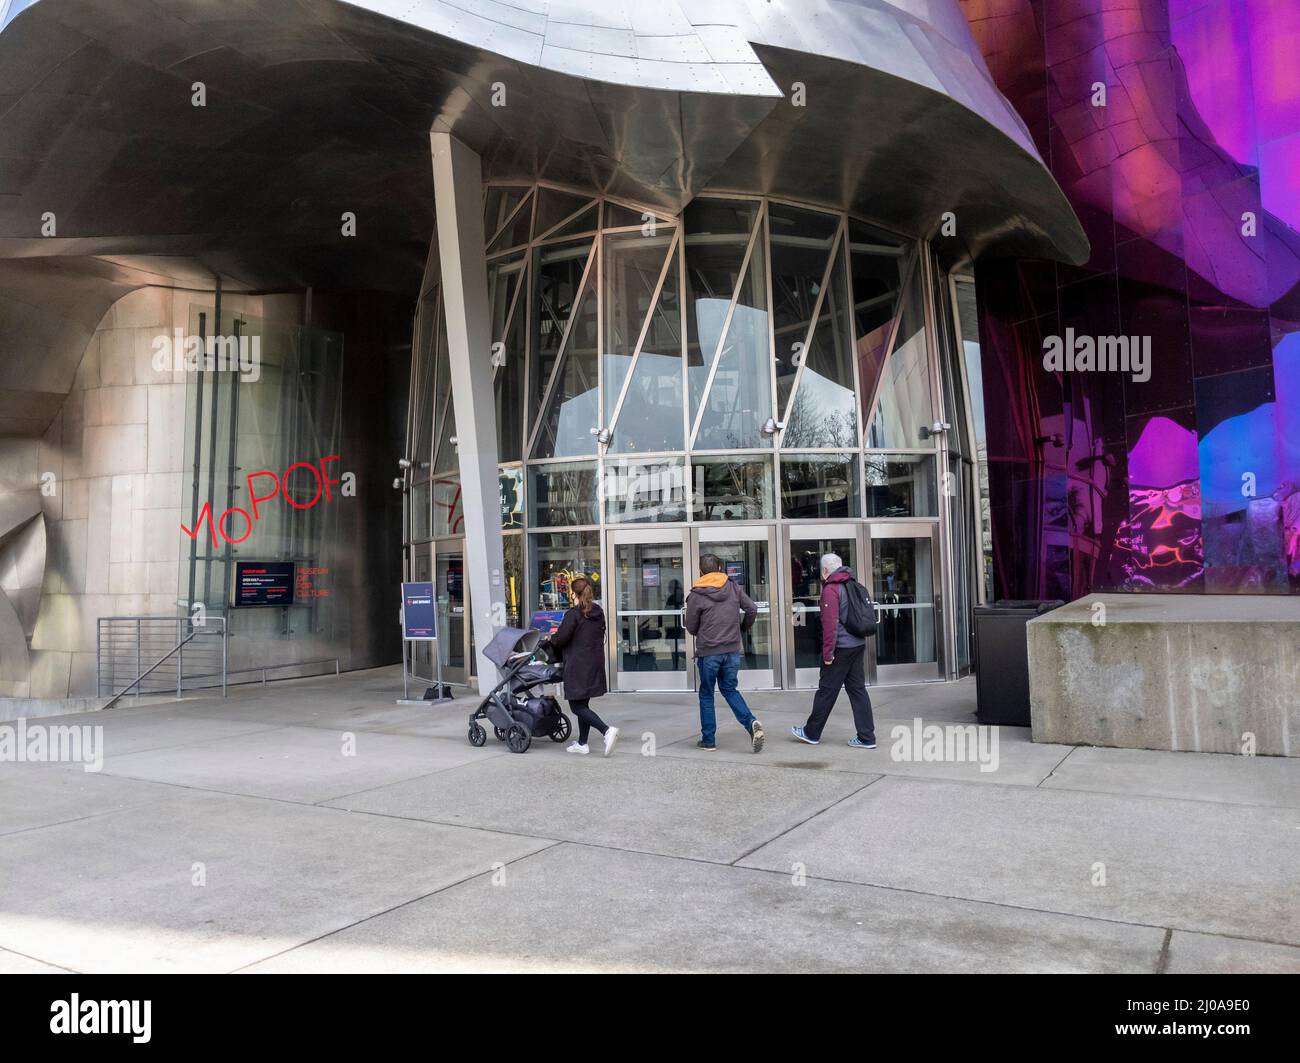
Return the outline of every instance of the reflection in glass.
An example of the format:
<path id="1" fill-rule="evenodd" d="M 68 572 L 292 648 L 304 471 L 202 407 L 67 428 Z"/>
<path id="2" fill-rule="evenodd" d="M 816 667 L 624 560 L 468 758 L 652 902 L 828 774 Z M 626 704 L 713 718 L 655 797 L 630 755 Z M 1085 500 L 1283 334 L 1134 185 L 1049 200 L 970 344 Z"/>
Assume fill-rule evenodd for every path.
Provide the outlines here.
<path id="1" fill-rule="evenodd" d="M 920 279 L 915 270 L 902 299 L 902 314 L 894 347 L 884 368 L 874 414 L 869 424 L 867 446 L 871 448 L 911 448 L 924 445 L 920 430 L 934 421 L 929 374 L 929 364 L 920 290 Z"/>
<path id="2" fill-rule="evenodd" d="M 536 611 L 562 611 L 570 607 L 569 583 L 581 575 L 593 581 L 597 600 L 603 599 L 603 587 L 601 583 L 599 533 L 594 531 L 529 535 L 532 570 L 532 587 Z"/>
<path id="3" fill-rule="evenodd" d="M 891 238 L 883 237 L 859 222 L 849 221 L 850 265 L 854 305 L 854 322 L 863 414 L 867 415 L 887 352 L 886 348 L 893 325 L 902 284 L 908 270 L 908 258 L 903 247 Z"/>
<path id="4" fill-rule="evenodd" d="M 802 346 L 805 342 L 819 296 L 839 221 L 838 216 L 802 210 L 773 202 L 769 208 L 768 228 L 770 235 L 777 408 L 785 411 L 796 378 Z"/>
<path id="5" fill-rule="evenodd" d="M 535 296 L 532 348 L 531 398 L 534 409 L 540 410 L 569 318 L 578 300 L 580 286 L 592 246 L 591 241 L 580 241 L 575 243 L 549 246 L 534 251 Z"/>
<path id="6" fill-rule="evenodd" d="M 754 602 L 758 611 L 754 622 L 750 629 L 742 634 L 741 669 L 758 670 L 773 669 L 771 608 L 772 592 L 769 559 L 768 540 L 758 540 L 716 541 L 701 542 L 700 554 L 711 553 L 723 560 L 723 570 Z"/>
<path id="7" fill-rule="evenodd" d="M 692 461 L 694 520 L 737 520 L 770 518 L 774 515 L 771 461 L 764 457 L 695 457 Z"/>
<path id="8" fill-rule="evenodd" d="M 703 405 L 693 447 L 699 450 L 728 450 L 771 446 L 771 439 L 762 433 L 761 427 L 772 414 L 768 323 L 764 259 L 760 237 L 739 292 L 736 305 L 720 350 L 712 380 L 704 383 Z"/>
<path id="9" fill-rule="evenodd" d="M 612 523 L 655 522 L 675 522 L 686 520 L 686 478 L 684 458 L 654 459 L 647 461 L 610 458 L 605 461 L 601 494 L 604 501 L 605 521 Z"/>
<path id="10" fill-rule="evenodd" d="M 432 491 L 433 535 L 438 536 L 461 534 L 463 530 L 463 507 L 460 475 L 458 471 L 451 471 L 435 475 L 431 485 Z"/>
<path id="11" fill-rule="evenodd" d="M 695 199 L 685 210 L 685 239 L 687 350 L 691 419 L 693 423 L 718 344 L 729 305 L 738 283 L 746 249 L 758 214 L 758 204 L 753 202 Z"/>
<path id="12" fill-rule="evenodd" d="M 931 517 L 937 515 L 937 500 L 935 458 L 931 455 L 876 455 L 868 454 L 865 459 L 865 515 L 869 517 Z"/>
<path id="13" fill-rule="evenodd" d="M 594 524 L 599 522 L 596 483 L 596 462 L 585 462 L 545 464 L 531 467 L 528 496 L 530 519 L 531 526 L 556 526 Z"/>
<path id="14" fill-rule="evenodd" d="M 515 461 L 521 458 L 523 422 L 527 301 L 518 290 L 521 282 L 526 283 L 525 259 L 521 256 L 511 261 L 499 260 L 489 265 L 489 292 L 491 297 L 494 385 L 499 461 Z"/>
<path id="15" fill-rule="evenodd" d="M 429 539 L 431 535 L 431 518 L 430 505 L 431 491 L 429 482 L 414 484 L 409 493 L 410 519 L 410 533 L 411 541 L 417 542 Z"/>
<path id="16" fill-rule="evenodd" d="M 435 352 L 437 323 L 440 311 L 439 291 L 436 287 L 419 300 L 413 343 L 413 371 L 415 395 L 413 406 L 413 477 L 418 480 L 428 477 L 432 462 L 434 414 L 433 410 L 436 358 Z"/>
<path id="17" fill-rule="evenodd" d="M 786 519 L 858 517 L 859 513 L 857 482 L 857 453 L 833 454 L 797 454 L 783 453 L 780 457 L 782 514 Z"/>
<path id="18" fill-rule="evenodd" d="M 858 422 L 844 265 L 842 251 L 836 258 L 815 328 L 810 339 L 792 403 L 786 415 L 787 426 L 782 435 L 782 446 L 793 448 L 857 447 L 858 443 Z"/>
<path id="19" fill-rule="evenodd" d="M 516 466 L 499 468 L 498 479 L 501 507 L 501 520 L 503 529 L 523 528 L 524 520 L 523 506 L 524 502 L 523 473 L 522 469 Z"/>
<path id="20" fill-rule="evenodd" d="M 684 431 L 682 417 L 683 390 L 681 329 L 676 255 L 674 256 L 649 328 L 632 370 L 623 405 L 614 424 L 611 452 L 659 452 L 683 449 Z M 613 413 L 607 403 L 606 419 Z"/>
<path id="21" fill-rule="evenodd" d="M 872 541 L 873 597 L 877 605 L 878 629 L 876 640 L 878 666 L 897 664 L 928 663 L 936 661 L 933 573 L 931 539 L 927 538 L 876 539 Z"/>
<path id="22" fill-rule="evenodd" d="M 626 543 L 615 546 L 617 593 L 615 627 L 617 642 L 617 667 L 622 672 L 684 671 L 686 663 L 686 634 L 682 622 L 686 583 L 682 545 L 678 543 Z"/>
<path id="23" fill-rule="evenodd" d="M 533 451 L 534 458 L 562 457 L 595 454 L 597 445 L 595 430 L 599 427 L 598 386 L 598 296 L 595 278 L 590 276 L 577 311 L 572 317 Z"/>
<path id="24" fill-rule="evenodd" d="M 790 575 L 794 616 L 795 668 L 819 668 L 822 660 L 822 632 L 819 603 L 822 586 L 820 571 L 820 558 L 829 552 L 840 557 L 843 564 L 856 571 L 856 544 L 853 538 L 796 538 L 792 536 L 790 547 Z"/>
<path id="25" fill-rule="evenodd" d="M 499 186 L 489 186 L 484 193 L 485 209 L 485 222 L 484 227 L 485 237 L 489 242 L 528 192 L 528 188 Z"/>
<path id="26" fill-rule="evenodd" d="M 640 231 L 606 237 L 603 242 L 604 254 L 603 270 L 605 290 L 604 297 L 603 396 L 604 424 L 609 423 L 631 364 L 636 345 L 651 307 L 666 258 L 673 245 L 673 229 L 665 228 L 652 237 L 643 236 Z"/>
<path id="27" fill-rule="evenodd" d="M 529 239 L 532 215 L 534 206 L 531 194 L 504 226 L 496 237 L 489 244 L 487 251 L 490 254 L 525 245 Z"/>

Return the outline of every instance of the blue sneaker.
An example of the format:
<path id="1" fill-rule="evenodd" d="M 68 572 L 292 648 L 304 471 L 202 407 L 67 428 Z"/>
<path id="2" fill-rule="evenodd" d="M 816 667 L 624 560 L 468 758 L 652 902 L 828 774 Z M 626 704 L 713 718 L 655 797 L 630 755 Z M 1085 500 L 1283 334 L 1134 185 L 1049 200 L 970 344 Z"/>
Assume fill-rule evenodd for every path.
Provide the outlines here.
<path id="1" fill-rule="evenodd" d="M 820 740 L 815 740 L 806 736 L 803 727 L 797 726 L 792 726 L 791 731 L 792 735 L 797 739 L 805 743 L 812 745 L 818 745 Z"/>
<path id="2" fill-rule="evenodd" d="M 856 736 L 847 743 L 850 747 L 865 749 L 874 749 L 878 747 L 874 740 L 870 742 L 865 742 Z"/>

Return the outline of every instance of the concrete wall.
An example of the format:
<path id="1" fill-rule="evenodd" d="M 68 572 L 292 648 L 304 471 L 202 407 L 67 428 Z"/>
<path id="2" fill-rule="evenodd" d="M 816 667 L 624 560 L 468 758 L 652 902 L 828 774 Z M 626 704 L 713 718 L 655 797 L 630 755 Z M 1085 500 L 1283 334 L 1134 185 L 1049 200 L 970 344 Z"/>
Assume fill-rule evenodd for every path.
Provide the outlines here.
<path id="1" fill-rule="evenodd" d="M 1300 748 L 1300 600 L 1278 596 L 1094 594 L 1030 621 L 1027 628 L 1033 738 L 1040 742 L 1240 754 L 1252 750 L 1259 755 L 1297 756 Z"/>

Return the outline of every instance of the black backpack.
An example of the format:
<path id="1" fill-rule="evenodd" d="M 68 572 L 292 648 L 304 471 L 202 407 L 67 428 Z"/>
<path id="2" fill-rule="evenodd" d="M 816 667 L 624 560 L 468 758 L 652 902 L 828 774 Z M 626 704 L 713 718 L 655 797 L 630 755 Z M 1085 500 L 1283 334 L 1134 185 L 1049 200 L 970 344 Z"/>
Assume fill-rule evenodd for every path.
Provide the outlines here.
<path id="1" fill-rule="evenodd" d="M 841 584 L 840 607 L 840 620 L 847 632 L 855 637 L 866 638 L 874 636 L 877 631 L 877 619 L 875 607 L 866 588 L 860 582 L 851 579 Z"/>

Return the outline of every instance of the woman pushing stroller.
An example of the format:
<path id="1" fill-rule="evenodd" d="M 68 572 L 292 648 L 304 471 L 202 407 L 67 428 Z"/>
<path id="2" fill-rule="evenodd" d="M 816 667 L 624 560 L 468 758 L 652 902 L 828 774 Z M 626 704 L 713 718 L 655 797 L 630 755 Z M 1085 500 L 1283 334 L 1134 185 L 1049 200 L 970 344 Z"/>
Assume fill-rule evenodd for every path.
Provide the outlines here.
<path id="1" fill-rule="evenodd" d="M 605 662 L 606 623 L 601 606 L 595 602 L 592 582 L 584 577 L 578 577 L 570 583 L 571 607 L 567 610 L 558 629 L 549 639 L 550 646 L 560 651 L 564 666 L 563 677 L 564 696 L 579 722 L 578 738 L 566 748 L 567 752 L 585 755 L 589 753 L 588 738 L 592 727 L 603 736 L 603 754 L 609 756 L 618 740 L 619 728 L 607 726 L 590 707 L 590 701 L 607 693 Z"/>

